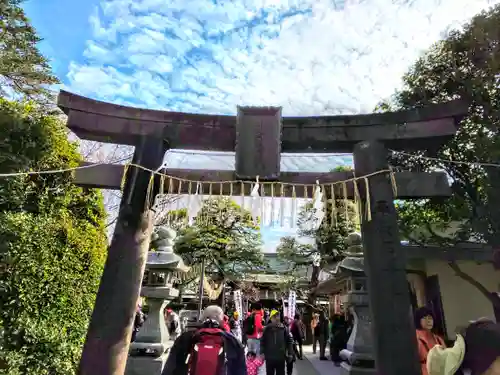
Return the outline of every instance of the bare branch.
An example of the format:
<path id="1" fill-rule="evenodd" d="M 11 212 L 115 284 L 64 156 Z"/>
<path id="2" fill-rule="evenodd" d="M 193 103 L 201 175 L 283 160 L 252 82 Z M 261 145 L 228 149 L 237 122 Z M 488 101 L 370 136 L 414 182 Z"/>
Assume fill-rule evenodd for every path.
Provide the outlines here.
<path id="1" fill-rule="evenodd" d="M 471 276 L 466 273 L 460 269 L 460 268 L 456 262 L 449 262 L 448 264 L 453 271 L 454 271 L 456 275 L 473 286 L 482 294 L 489 300 L 491 301 L 491 292 L 482 284 Z"/>

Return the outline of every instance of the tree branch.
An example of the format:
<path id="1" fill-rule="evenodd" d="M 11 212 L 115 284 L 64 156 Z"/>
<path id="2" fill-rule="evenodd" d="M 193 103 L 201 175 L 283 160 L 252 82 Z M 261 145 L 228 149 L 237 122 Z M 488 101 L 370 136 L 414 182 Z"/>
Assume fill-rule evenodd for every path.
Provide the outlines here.
<path id="1" fill-rule="evenodd" d="M 491 294 L 491 292 L 482 284 L 471 276 L 466 273 L 460 269 L 460 268 L 456 262 L 449 262 L 448 264 L 450 268 L 454 271 L 456 275 L 473 286 L 490 301 L 492 301 Z"/>

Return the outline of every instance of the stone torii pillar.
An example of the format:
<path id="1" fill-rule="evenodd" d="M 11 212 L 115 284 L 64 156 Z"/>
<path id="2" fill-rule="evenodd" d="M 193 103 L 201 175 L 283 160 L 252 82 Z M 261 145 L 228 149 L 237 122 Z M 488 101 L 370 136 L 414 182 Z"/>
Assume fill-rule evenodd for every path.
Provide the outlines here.
<path id="1" fill-rule="evenodd" d="M 128 357 L 133 324 L 149 247 L 152 228 L 152 217 L 148 197 L 148 189 L 151 173 L 131 166 L 128 170 L 116 228 L 110 245 L 84 347 L 78 371 L 78 375 L 123 375 Z M 163 162 L 164 155 L 168 147 L 161 135 L 150 135 L 141 139 L 134 152 L 133 163 L 155 171 Z M 157 192 L 152 191 L 150 196 L 153 200 Z"/>
<path id="2" fill-rule="evenodd" d="M 369 196 L 365 190 L 362 212 L 367 210 L 366 199 L 370 199 L 371 220 L 369 221 L 364 217 L 361 223 L 365 268 L 372 321 L 372 330 L 377 373 L 385 375 L 421 375 L 420 363 L 418 357 L 415 329 L 410 314 L 410 303 L 406 275 L 406 258 L 401 247 L 395 207 L 393 202 L 395 198 L 388 173 L 380 173 L 369 177 Z M 388 169 L 388 152 L 382 143 L 378 141 L 366 141 L 356 145 L 354 151 L 354 162 L 356 175 L 363 176 Z M 360 190 L 364 190 L 364 184 L 360 183 Z M 418 183 L 414 186 L 418 190 Z"/>

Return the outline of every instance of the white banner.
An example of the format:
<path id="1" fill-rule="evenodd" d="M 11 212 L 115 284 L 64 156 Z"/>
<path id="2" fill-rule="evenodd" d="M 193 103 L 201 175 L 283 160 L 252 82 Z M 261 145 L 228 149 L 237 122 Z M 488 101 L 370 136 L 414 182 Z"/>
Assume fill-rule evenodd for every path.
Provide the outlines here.
<path id="1" fill-rule="evenodd" d="M 287 316 L 291 319 L 293 319 L 295 315 L 296 307 L 296 292 L 292 290 L 289 292 L 288 305 L 287 313 L 288 312 Z"/>
<path id="2" fill-rule="evenodd" d="M 234 298 L 235 308 L 238 313 L 239 317 L 238 320 L 240 320 L 244 317 L 243 316 L 242 297 L 241 290 L 235 290 L 234 293 Z"/>

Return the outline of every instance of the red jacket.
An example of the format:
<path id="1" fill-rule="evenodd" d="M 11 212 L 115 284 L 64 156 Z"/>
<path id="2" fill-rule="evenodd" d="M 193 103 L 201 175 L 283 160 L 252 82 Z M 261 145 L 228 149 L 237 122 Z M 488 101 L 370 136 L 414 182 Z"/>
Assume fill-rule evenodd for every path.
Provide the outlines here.
<path id="1" fill-rule="evenodd" d="M 264 328 L 262 322 L 263 316 L 262 312 L 258 311 L 254 313 L 253 312 L 254 318 L 254 325 L 255 329 L 253 334 L 246 336 L 250 339 L 260 339 L 262 335 L 263 329 Z"/>
<path id="2" fill-rule="evenodd" d="M 261 359 L 263 358 L 255 357 L 257 358 L 250 359 L 246 358 L 247 375 L 258 375 L 259 369 L 263 364 L 265 362 Z"/>
<path id="3" fill-rule="evenodd" d="M 225 330 L 223 331 L 230 332 L 230 326 L 228 320 L 229 320 L 228 316 L 224 315 L 223 323 L 223 327 L 221 327 Z"/>

